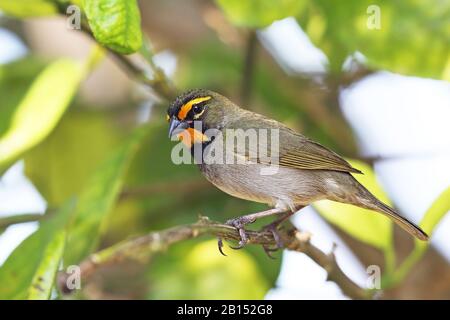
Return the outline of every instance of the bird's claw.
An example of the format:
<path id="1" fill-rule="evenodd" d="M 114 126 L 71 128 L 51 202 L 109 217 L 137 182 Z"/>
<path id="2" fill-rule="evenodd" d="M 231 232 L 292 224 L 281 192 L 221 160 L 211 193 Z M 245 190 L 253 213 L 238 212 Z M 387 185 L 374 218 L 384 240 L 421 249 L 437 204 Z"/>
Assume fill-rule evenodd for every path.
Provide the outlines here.
<path id="1" fill-rule="evenodd" d="M 274 239 L 276 245 L 276 249 L 271 250 L 273 251 L 277 251 L 276 250 L 284 247 L 283 241 L 282 240 L 278 232 L 278 230 L 279 222 L 277 221 L 275 222 L 263 227 L 262 230 L 271 232 Z"/>
<path id="2" fill-rule="evenodd" d="M 224 256 L 228 256 L 223 252 L 223 241 L 221 237 L 218 237 L 218 248 L 219 252 Z"/>
<path id="3" fill-rule="evenodd" d="M 237 246 L 230 246 L 230 248 L 237 250 L 243 248 L 248 242 L 248 238 L 244 229 L 245 225 L 252 223 L 256 220 L 245 216 L 242 217 L 235 218 L 227 221 L 226 224 L 230 225 L 234 227 L 238 230 L 240 238 L 240 240 Z"/>
<path id="4" fill-rule="evenodd" d="M 268 257 L 275 260 L 277 258 L 272 255 L 272 252 L 274 252 L 278 251 L 278 248 L 271 248 L 266 245 L 261 246 L 263 247 L 264 251 Z"/>

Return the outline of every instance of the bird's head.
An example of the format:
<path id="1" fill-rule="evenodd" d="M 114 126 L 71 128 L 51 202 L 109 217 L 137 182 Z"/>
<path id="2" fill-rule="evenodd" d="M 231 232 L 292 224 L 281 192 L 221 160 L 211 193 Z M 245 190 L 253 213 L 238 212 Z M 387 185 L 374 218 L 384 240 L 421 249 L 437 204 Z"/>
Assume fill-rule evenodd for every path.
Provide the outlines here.
<path id="1" fill-rule="evenodd" d="M 169 123 L 169 139 L 175 135 L 189 146 L 195 143 L 201 143 L 206 142 L 210 139 L 203 133 L 208 129 L 219 129 L 226 113 L 228 99 L 219 94 L 209 90 L 199 89 L 195 89 L 183 93 L 177 97 L 173 103 L 169 106 L 167 114 L 167 120 Z"/>

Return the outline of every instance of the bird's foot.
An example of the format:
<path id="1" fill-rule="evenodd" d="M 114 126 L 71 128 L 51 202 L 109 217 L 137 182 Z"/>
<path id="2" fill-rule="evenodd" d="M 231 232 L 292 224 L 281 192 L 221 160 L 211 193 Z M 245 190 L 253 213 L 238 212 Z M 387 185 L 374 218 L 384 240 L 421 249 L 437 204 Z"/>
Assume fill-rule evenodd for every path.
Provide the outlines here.
<path id="1" fill-rule="evenodd" d="M 244 229 L 247 224 L 253 223 L 256 219 L 251 217 L 245 216 L 241 216 L 243 217 L 238 217 L 227 221 L 226 224 L 234 227 L 238 230 L 240 238 L 240 239 L 237 246 L 230 246 L 230 248 L 235 249 L 235 250 L 243 248 L 247 243 L 248 242 L 248 238 Z"/>
<path id="2" fill-rule="evenodd" d="M 218 248 L 219 252 L 224 256 L 228 256 L 223 252 L 223 241 L 222 237 L 219 236 L 218 239 Z"/>
<path id="3" fill-rule="evenodd" d="M 266 231 L 271 232 L 275 242 L 275 247 L 271 247 L 264 245 L 263 247 L 264 251 L 269 258 L 274 259 L 275 259 L 272 255 L 273 252 L 275 252 L 284 247 L 284 245 L 278 230 L 279 225 L 286 219 L 279 219 L 265 226 L 260 230 L 262 231 Z"/>
<path id="4" fill-rule="evenodd" d="M 274 252 L 278 251 L 278 248 L 272 248 L 266 245 L 262 245 L 262 246 L 264 250 L 264 251 L 268 257 L 275 260 L 277 258 L 272 255 L 272 252 Z"/>

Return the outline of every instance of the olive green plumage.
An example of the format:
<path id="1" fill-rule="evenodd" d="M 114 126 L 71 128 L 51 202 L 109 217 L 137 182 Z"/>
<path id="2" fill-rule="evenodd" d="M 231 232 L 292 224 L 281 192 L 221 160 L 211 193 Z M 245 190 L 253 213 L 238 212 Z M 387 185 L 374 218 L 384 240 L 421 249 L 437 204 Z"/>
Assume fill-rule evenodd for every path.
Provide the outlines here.
<path id="1" fill-rule="evenodd" d="M 202 130 L 208 137 L 208 141 L 202 143 L 206 154 L 210 148 L 220 148 L 224 154 L 237 159 L 246 158 L 246 163 L 221 164 L 204 162 L 199 165 L 200 170 L 208 180 L 220 189 L 236 197 L 267 204 L 276 208 L 282 208 L 294 211 L 299 207 L 305 206 L 315 201 L 325 199 L 351 204 L 364 208 L 374 210 L 387 216 L 409 233 L 422 240 L 427 240 L 428 236 L 417 226 L 380 201 L 374 196 L 351 175 L 361 173 L 336 153 L 296 132 L 279 122 L 241 108 L 220 94 L 207 90 L 200 89 L 186 92 L 178 97 L 169 107 L 168 115 L 171 120 L 171 135 L 175 125 L 183 129 L 193 125 L 194 120 L 202 121 Z M 262 175 L 261 170 L 269 167 L 268 158 L 260 159 L 257 152 L 248 145 L 237 147 L 231 150 L 225 148 L 227 137 L 227 129 L 242 129 L 239 134 L 244 134 L 248 128 L 257 131 L 261 129 L 276 129 L 279 134 L 279 144 L 276 145 L 278 153 L 276 161 L 279 166 L 276 174 Z M 178 118 L 181 108 L 191 101 L 203 97 L 211 97 L 195 105 L 196 107 L 189 110 L 183 120 Z M 208 135 L 208 129 L 216 129 L 223 133 L 224 139 L 212 139 Z M 267 155 L 271 155 L 273 145 L 269 143 Z"/>

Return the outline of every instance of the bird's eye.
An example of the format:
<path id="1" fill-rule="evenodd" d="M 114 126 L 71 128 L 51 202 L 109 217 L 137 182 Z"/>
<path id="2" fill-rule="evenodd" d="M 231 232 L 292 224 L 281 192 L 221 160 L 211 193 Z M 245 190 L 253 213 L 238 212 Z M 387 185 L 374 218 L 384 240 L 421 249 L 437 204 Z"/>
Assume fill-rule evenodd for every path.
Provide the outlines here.
<path id="1" fill-rule="evenodd" d="M 195 105 L 193 108 L 193 112 L 196 114 L 201 113 L 203 109 L 204 108 L 200 105 Z"/>

